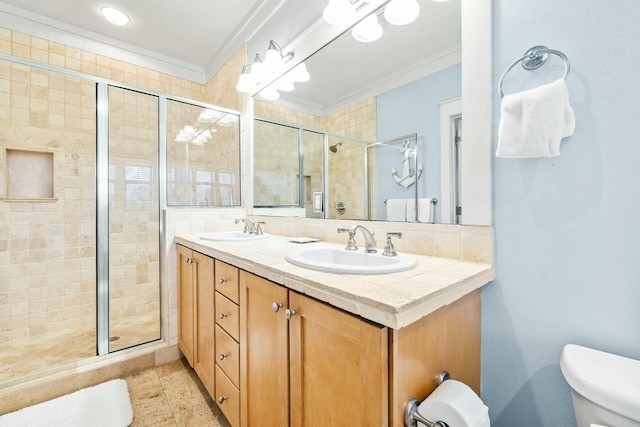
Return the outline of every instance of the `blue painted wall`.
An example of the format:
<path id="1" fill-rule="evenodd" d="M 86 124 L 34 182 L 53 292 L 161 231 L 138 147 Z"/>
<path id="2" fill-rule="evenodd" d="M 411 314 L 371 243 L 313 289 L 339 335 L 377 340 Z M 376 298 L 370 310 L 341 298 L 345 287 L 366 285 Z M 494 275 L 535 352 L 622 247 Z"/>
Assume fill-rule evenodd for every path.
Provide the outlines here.
<path id="1" fill-rule="evenodd" d="M 482 290 L 482 396 L 489 407 L 494 427 L 575 426 L 570 391 L 560 372 L 559 361 L 565 343 L 576 343 L 634 358 L 640 359 L 640 51 L 640 2 L 636 0 L 603 1 L 599 0 L 544 0 L 530 1 L 494 0 L 494 80 L 496 85 L 503 70 L 531 46 L 541 44 L 564 51 L 571 61 L 572 69 L 567 80 L 577 125 L 576 133 L 561 144 L 561 157 L 545 159 L 494 159 L 494 215 L 497 280 Z M 562 64 L 554 62 L 531 74 L 518 69 L 504 85 L 507 93 L 549 82 L 562 74 Z M 499 117 L 499 100 L 496 96 L 494 129 L 496 136 Z"/>
<path id="2" fill-rule="evenodd" d="M 384 141 L 417 132 L 419 148 L 418 152 L 419 160 L 423 167 L 423 173 L 419 181 L 419 197 L 441 199 L 440 158 L 440 103 L 461 96 L 461 64 L 457 64 L 413 82 L 377 96 L 377 141 Z M 413 186 L 406 189 L 396 183 L 390 174 L 393 167 L 402 175 L 402 154 L 398 151 L 396 155 L 384 149 L 378 157 L 378 211 L 382 219 L 386 218 L 386 208 L 383 202 L 388 198 L 412 198 L 415 191 Z M 441 222 L 440 209 L 441 204 L 436 204 L 436 222 Z"/>

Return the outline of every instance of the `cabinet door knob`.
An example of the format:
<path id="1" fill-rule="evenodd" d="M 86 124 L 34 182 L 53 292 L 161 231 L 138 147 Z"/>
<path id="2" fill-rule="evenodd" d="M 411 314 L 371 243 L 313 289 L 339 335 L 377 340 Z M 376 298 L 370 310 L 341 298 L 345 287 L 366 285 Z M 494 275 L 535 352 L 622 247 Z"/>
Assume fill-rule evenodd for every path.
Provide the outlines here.
<path id="1" fill-rule="evenodd" d="M 272 302 L 272 308 L 275 314 L 279 312 L 279 309 L 283 307 L 283 303 Z"/>
<path id="2" fill-rule="evenodd" d="M 287 320 L 291 319 L 291 317 L 298 313 L 294 310 L 290 309 L 286 309 L 285 313 L 285 317 Z"/>
<path id="3" fill-rule="evenodd" d="M 193 264 L 194 260 L 191 258 L 186 258 L 185 261 L 188 264 Z"/>
<path id="4" fill-rule="evenodd" d="M 226 278 L 220 278 L 218 281 L 219 284 L 222 284 L 228 281 L 227 280 Z"/>
<path id="5" fill-rule="evenodd" d="M 222 320 L 223 319 L 228 316 L 228 315 L 224 313 L 220 313 L 218 316 L 218 318 Z"/>
<path id="6" fill-rule="evenodd" d="M 224 360 L 227 356 L 228 358 L 228 354 L 222 353 L 221 354 L 220 353 L 218 357 L 220 361 Z"/>
<path id="7" fill-rule="evenodd" d="M 220 404 L 225 403 L 223 402 L 229 398 L 226 396 L 220 396 L 218 399 L 218 401 Z"/>

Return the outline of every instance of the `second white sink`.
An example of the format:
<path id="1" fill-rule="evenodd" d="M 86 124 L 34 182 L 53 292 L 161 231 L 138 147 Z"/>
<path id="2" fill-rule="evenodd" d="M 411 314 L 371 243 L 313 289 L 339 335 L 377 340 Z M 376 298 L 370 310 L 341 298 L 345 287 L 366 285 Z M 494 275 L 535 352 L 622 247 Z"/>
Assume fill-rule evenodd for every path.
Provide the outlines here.
<path id="1" fill-rule="evenodd" d="M 223 231 L 219 232 L 208 233 L 201 236 L 200 235 L 200 239 L 206 240 L 217 241 L 238 241 L 253 240 L 264 239 L 270 236 L 267 234 L 252 234 L 234 231 Z"/>
<path id="2" fill-rule="evenodd" d="M 415 258 L 401 254 L 394 257 L 382 256 L 380 252 L 372 254 L 364 253 L 364 250 L 354 251 L 348 251 L 344 249 L 330 248 L 324 248 L 320 247 L 303 249 L 288 255 L 286 260 L 295 265 L 306 268 L 325 272 L 353 274 L 383 274 L 404 271 L 413 268 L 417 263 Z"/>

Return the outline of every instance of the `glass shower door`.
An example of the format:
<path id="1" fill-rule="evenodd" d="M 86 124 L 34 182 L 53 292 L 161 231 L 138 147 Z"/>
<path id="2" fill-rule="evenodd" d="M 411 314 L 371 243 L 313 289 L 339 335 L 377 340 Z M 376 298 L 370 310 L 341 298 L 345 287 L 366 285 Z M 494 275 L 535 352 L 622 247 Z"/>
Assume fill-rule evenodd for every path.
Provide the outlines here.
<path id="1" fill-rule="evenodd" d="M 158 121 L 159 97 L 111 86 L 108 91 L 109 103 L 108 175 L 109 261 L 109 352 L 160 339 L 160 264 L 160 227 Z"/>

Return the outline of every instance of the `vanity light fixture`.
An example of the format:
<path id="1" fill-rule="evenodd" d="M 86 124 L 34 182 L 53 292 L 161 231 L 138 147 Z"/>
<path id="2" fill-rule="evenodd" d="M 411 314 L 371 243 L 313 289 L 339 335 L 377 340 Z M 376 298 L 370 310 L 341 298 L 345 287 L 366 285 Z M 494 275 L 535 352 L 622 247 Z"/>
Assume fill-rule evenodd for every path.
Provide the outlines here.
<path id="1" fill-rule="evenodd" d="M 374 13 L 372 13 L 361 21 L 354 27 L 352 31 L 352 35 L 354 39 L 360 42 L 372 42 L 379 39 L 383 33 L 383 29 L 378 20 L 378 16 Z"/>
<path id="2" fill-rule="evenodd" d="M 130 21 L 129 16 L 120 10 L 112 7 L 105 6 L 100 9 L 101 14 L 111 23 L 115 25 L 122 26 L 127 25 Z"/>
<path id="3" fill-rule="evenodd" d="M 269 46 L 263 58 L 260 54 L 256 54 L 252 64 L 244 66 L 238 80 L 236 87 L 237 90 L 244 93 L 255 93 L 259 87 L 274 80 L 280 75 L 286 67 L 287 63 L 292 60 L 294 56 L 293 52 L 283 53 L 281 48 L 274 40 L 270 40 Z M 279 95 L 278 91 L 293 91 L 295 82 L 303 82 L 308 81 L 310 77 L 304 64 L 300 64 L 285 75 L 279 78 L 275 83 L 272 88 L 263 88 L 260 92 L 261 97 L 265 99 L 272 100 L 278 99 Z"/>
<path id="4" fill-rule="evenodd" d="M 326 22 L 332 25 L 343 25 L 353 20 L 356 14 L 356 10 L 350 0 L 329 0 L 328 4 L 323 11 L 323 17 Z"/>
<path id="5" fill-rule="evenodd" d="M 411 23 L 418 17 L 420 10 L 419 3 L 415 0 L 391 0 L 386 6 L 384 12 L 384 17 L 391 25 L 405 25 Z"/>

